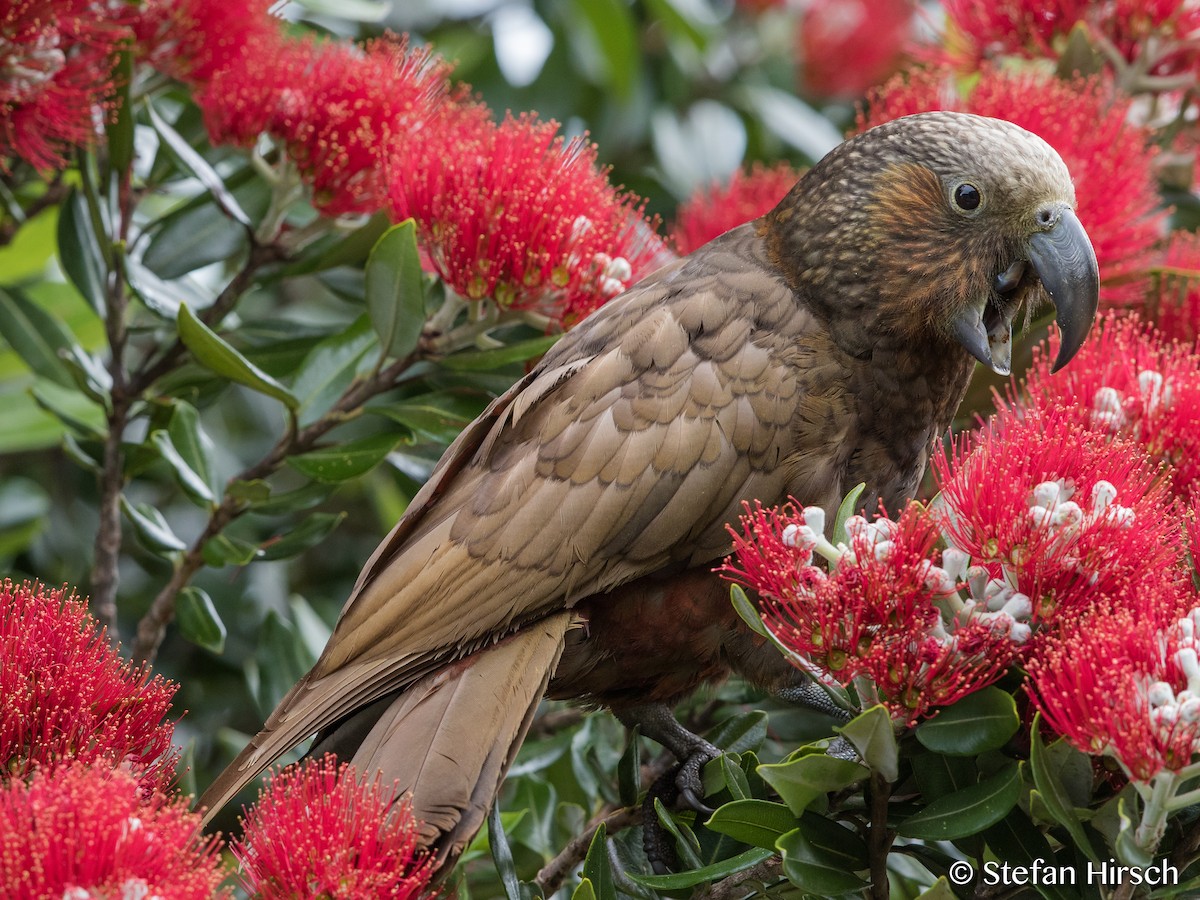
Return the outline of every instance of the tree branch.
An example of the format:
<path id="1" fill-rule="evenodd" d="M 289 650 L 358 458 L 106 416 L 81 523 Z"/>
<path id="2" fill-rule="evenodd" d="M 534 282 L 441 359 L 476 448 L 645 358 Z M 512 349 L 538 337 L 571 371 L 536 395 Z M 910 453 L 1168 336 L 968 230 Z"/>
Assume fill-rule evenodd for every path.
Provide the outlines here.
<path id="1" fill-rule="evenodd" d="M 171 578 L 155 597 L 149 609 L 139 622 L 131 651 L 133 658 L 152 662 L 165 635 L 166 627 L 174 617 L 176 597 L 204 565 L 203 552 L 205 544 L 250 508 L 247 503 L 226 493 L 217 507 L 213 510 L 205 527 L 176 565 Z M 419 352 L 415 351 L 365 380 L 352 384 L 322 418 L 297 431 L 289 430 L 259 462 L 245 469 L 233 478 L 231 482 L 260 480 L 279 470 L 288 456 L 305 452 L 313 448 L 319 439 L 354 413 L 371 398 L 391 388 L 399 377 L 418 360 Z"/>
<path id="2" fill-rule="evenodd" d="M 782 874 L 782 858 L 776 855 L 768 858 L 743 871 L 729 876 L 712 884 L 707 888 L 693 894 L 692 900 L 738 900 L 752 890 L 745 886 L 751 882 L 768 882 L 777 880 Z"/>
<path id="3" fill-rule="evenodd" d="M 643 818 L 640 806 L 615 808 L 607 805 L 601 812 L 591 819 L 581 834 L 573 839 L 549 862 L 538 873 L 535 882 L 547 898 L 559 889 L 567 876 L 586 858 L 590 845 L 599 826 L 604 825 L 608 835 L 642 823 Z"/>
<path id="4" fill-rule="evenodd" d="M 125 353 L 128 336 L 126 317 L 128 304 L 123 249 L 127 244 L 133 204 L 130 174 L 127 170 L 117 173 L 118 219 L 112 241 L 112 251 L 104 255 L 109 261 L 105 291 L 105 329 L 110 352 L 108 370 L 112 383 L 110 408 L 107 412 L 107 425 L 100 478 L 99 523 L 93 546 L 93 562 L 90 575 L 92 607 L 97 618 L 107 629 L 110 640 L 119 640 L 116 598 L 119 581 L 119 565 L 122 542 L 122 532 L 120 503 L 124 484 L 124 454 L 122 446 L 133 395 L 129 394 L 125 366 Z"/>
<path id="5" fill-rule="evenodd" d="M 869 801 L 870 821 L 867 838 L 871 883 L 871 900 L 889 900 L 890 893 L 889 880 L 887 872 L 887 859 L 894 834 L 887 828 L 888 806 L 892 785 L 879 773 L 873 770 L 870 781 L 870 797 Z"/>

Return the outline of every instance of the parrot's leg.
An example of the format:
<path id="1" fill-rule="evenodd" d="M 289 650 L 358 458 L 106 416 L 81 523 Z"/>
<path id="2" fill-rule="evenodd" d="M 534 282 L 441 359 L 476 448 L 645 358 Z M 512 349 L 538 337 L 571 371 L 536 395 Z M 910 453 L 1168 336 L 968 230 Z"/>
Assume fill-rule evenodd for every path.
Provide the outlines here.
<path id="1" fill-rule="evenodd" d="M 624 708 L 617 713 L 618 717 L 627 727 L 640 726 L 641 734 L 658 742 L 668 749 L 680 763 L 674 782 L 679 798 L 686 806 L 700 813 L 711 814 L 712 809 L 703 803 L 703 788 L 700 774 L 704 764 L 720 755 L 721 751 L 709 742 L 689 731 L 680 724 L 669 707 L 664 704 L 648 704 Z"/>
<path id="2" fill-rule="evenodd" d="M 784 702 L 823 713 L 837 719 L 839 724 L 845 724 L 851 720 L 853 714 L 833 700 L 825 690 L 815 682 L 807 679 L 800 683 L 793 684 L 773 692 L 773 696 Z M 858 761 L 860 757 L 853 745 L 839 734 L 830 744 L 827 750 L 827 755 L 841 759 Z"/>

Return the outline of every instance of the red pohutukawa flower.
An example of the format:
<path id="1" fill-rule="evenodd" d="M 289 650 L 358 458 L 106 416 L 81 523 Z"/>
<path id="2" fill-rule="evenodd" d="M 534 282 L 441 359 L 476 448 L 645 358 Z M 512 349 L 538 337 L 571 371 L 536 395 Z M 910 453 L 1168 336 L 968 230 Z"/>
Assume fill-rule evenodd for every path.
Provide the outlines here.
<path id="1" fill-rule="evenodd" d="M 1115 597 L 1153 572 L 1175 571 L 1183 555 L 1177 515 L 1154 465 L 1139 446 L 1083 427 L 1071 411 L 1053 407 L 1001 411 L 983 431 L 960 437 L 950 455 L 934 455 L 933 471 L 942 495 L 938 511 L 949 543 L 969 557 L 978 568 L 966 572 L 977 597 L 1024 596 L 1035 622 L 1051 622 L 1080 613 L 1109 595 Z"/>
<path id="2" fill-rule="evenodd" d="M 480 123 L 489 116 L 485 108 L 470 100 L 464 88 L 452 88 L 448 78 L 451 66 L 427 48 L 410 48 L 407 38 L 385 37 L 360 46 L 318 39 L 284 40 L 274 36 L 255 39 L 241 63 L 212 71 L 208 86 L 197 93 L 213 141 L 250 146 L 265 132 L 279 140 L 312 187 L 315 205 L 330 215 L 376 211 L 386 205 L 387 155 L 393 143 L 403 146 L 446 117 Z M 414 165 L 442 166 L 439 158 L 415 159 Z"/>
<path id="3" fill-rule="evenodd" d="M 912 0 L 813 0 L 803 6 L 797 25 L 797 39 L 801 85 L 807 93 L 823 98 L 856 99 L 895 72 L 901 63 L 915 8 Z"/>
<path id="4" fill-rule="evenodd" d="M 194 85 L 204 85 L 216 73 L 242 67 L 254 55 L 266 52 L 282 44 L 281 20 L 269 13 L 274 0 L 148 0 L 141 7 L 135 26 L 140 52 L 155 67 L 168 74 Z"/>
<path id="5" fill-rule="evenodd" d="M 998 679 L 1015 657 L 1021 630 L 1010 616 L 973 610 L 943 617 L 942 609 L 962 608 L 954 579 L 933 561 L 937 530 L 934 519 L 917 505 L 910 505 L 897 521 L 852 517 L 848 523 L 850 545 L 834 547 L 822 535 L 824 515 L 817 507 L 800 510 L 791 502 L 778 510 L 765 510 L 757 504 L 741 518 L 742 532 L 733 531 L 734 555 L 719 569 L 725 577 L 754 589 L 759 594 L 764 623 L 804 669 L 816 670 L 844 686 L 868 675 L 879 702 L 886 704 L 893 719 L 908 725 Z M 814 551 L 833 561 L 828 572 L 812 564 Z"/>
<path id="6" fill-rule="evenodd" d="M 985 59 L 1004 53 L 1034 58 L 1056 58 L 1066 49 L 1068 36 L 1078 24 L 1086 29 L 1088 33 L 1114 47 L 1126 61 L 1133 62 L 1150 49 L 1152 38 L 1158 48 L 1173 47 L 1177 49 L 1149 62 L 1147 74 L 1168 75 L 1183 71 L 1196 63 L 1196 51 L 1190 42 L 1200 25 L 1200 8 L 1174 0 L 1115 0 L 1101 4 L 1088 0 L 1005 0 L 983 3 L 973 0 L 944 0 L 948 28 L 946 56 L 961 67 L 973 71 Z"/>
<path id="7" fill-rule="evenodd" d="M 272 776 L 256 803 L 246 812 L 244 836 L 231 846 L 242 867 L 242 883 L 254 897 L 270 900 L 317 896 L 363 900 L 415 898 L 427 890 L 432 873 L 432 860 L 418 851 L 418 824 L 412 817 L 410 807 L 378 782 L 360 782 L 353 768 L 330 755 L 319 761 L 311 759 L 284 769 Z"/>
<path id="8" fill-rule="evenodd" d="M 923 70 L 906 77 L 898 76 L 869 96 L 869 112 L 859 117 L 859 128 L 873 126 L 900 116 L 937 109 L 951 109 L 1010 120 L 1043 138 L 1059 152 L 1071 173 L 1076 187 L 1078 214 L 1091 239 L 1100 265 L 1102 299 L 1109 304 L 1131 305 L 1143 302 L 1147 282 L 1146 273 L 1156 262 L 1152 251 L 1164 227 L 1165 213 L 1158 211 L 1159 197 L 1152 168 L 1156 150 L 1149 143 L 1149 131 L 1128 122 L 1129 100 L 1116 95 L 1100 81 L 1077 79 L 1069 82 L 1033 72 L 1013 73 L 985 66 L 963 96 L 958 91 L 959 79 L 948 69 Z"/>
<path id="9" fill-rule="evenodd" d="M 101 119 L 116 111 L 112 98 L 116 46 L 129 34 L 127 7 L 90 0 L 12 0 L 0 12 L 0 171 L 7 171 L 6 159 L 21 158 L 42 172 L 62 168 L 71 150 L 93 142 Z"/>
<path id="10" fill-rule="evenodd" d="M 128 772 L 74 764 L 37 772 L 29 780 L 11 779 L 0 788 L 0 892 L 8 900 L 89 900 L 129 900 L 133 898 L 170 898 L 174 900 L 206 900 L 229 897 L 225 891 L 214 894 L 223 878 L 218 837 L 203 838 L 199 815 L 188 810 L 186 800 L 155 793 L 146 800 L 142 787 Z"/>
<path id="11" fill-rule="evenodd" d="M 642 201 L 615 188 L 597 162 L 595 145 L 581 138 L 567 140 L 558 135 L 558 123 L 524 115 L 500 123 L 430 130 L 423 141 L 419 135 L 408 147 L 403 141 L 392 166 L 391 211 L 394 220 L 415 219 L 429 265 L 460 295 L 472 301 L 491 296 L 501 308 L 538 309 L 571 325 L 633 283 L 662 261 L 662 244 L 644 217 Z"/>
<path id="12" fill-rule="evenodd" d="M 671 235 L 677 249 L 682 254 L 686 254 L 731 229 L 761 216 L 778 204 L 803 174 L 786 162 L 779 162 L 769 168 L 757 162 L 748 170 L 737 170 L 725 185 L 714 184 L 698 191 L 679 207 Z"/>
<path id="13" fill-rule="evenodd" d="M 1200 489 L 1200 354 L 1194 346 L 1168 341 L 1153 327 L 1128 314 L 1109 314 L 1099 321 L 1078 355 L 1066 369 L 1051 376 L 1049 369 L 1057 340 L 1037 349 L 1024 386 L 1025 405 L 1060 404 L 1074 423 L 1100 433 L 1139 443 L 1153 460 L 1169 464 L 1175 492 L 1183 496 Z"/>
<path id="14" fill-rule="evenodd" d="M 0 582 L 0 778 L 21 779 L 38 770 L 52 768 L 69 759 L 97 765 L 129 766 L 148 788 L 162 787 L 171 780 L 174 762 L 171 750 L 173 726 L 164 720 L 177 686 L 129 665 L 110 646 L 81 601 L 64 589 L 48 590 L 40 584 Z"/>
<path id="15" fill-rule="evenodd" d="M 1194 346 L 1200 336 L 1200 235 L 1186 231 L 1173 231 L 1170 237 L 1159 271 L 1155 273 L 1147 306 L 1147 315 L 1165 338 L 1179 340 Z"/>
<path id="16" fill-rule="evenodd" d="M 1085 753 L 1115 756 L 1130 777 L 1146 783 L 1163 770 L 1176 771 L 1189 764 L 1200 749 L 1200 666 L 1197 662 L 1196 626 L 1200 625 L 1200 609 L 1180 610 L 1181 600 L 1188 595 L 1169 584 L 1163 589 L 1144 589 L 1126 594 L 1113 608 L 1088 615 L 1048 641 L 1027 664 L 1030 695 L 1052 728 Z"/>

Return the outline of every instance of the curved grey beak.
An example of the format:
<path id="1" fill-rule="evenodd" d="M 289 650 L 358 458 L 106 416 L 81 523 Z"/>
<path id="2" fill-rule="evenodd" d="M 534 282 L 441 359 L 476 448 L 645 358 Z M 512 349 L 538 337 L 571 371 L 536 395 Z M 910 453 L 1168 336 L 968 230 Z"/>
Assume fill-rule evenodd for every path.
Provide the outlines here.
<path id="1" fill-rule="evenodd" d="M 1079 350 L 1090 329 L 1098 307 L 1099 276 L 1097 258 L 1087 235 L 1073 210 L 1064 206 L 1055 225 L 1047 231 L 1037 233 L 1030 240 L 1029 259 L 1056 309 L 1056 318 L 1061 334 L 1061 344 L 1051 371 L 1056 372 L 1068 363 Z"/>

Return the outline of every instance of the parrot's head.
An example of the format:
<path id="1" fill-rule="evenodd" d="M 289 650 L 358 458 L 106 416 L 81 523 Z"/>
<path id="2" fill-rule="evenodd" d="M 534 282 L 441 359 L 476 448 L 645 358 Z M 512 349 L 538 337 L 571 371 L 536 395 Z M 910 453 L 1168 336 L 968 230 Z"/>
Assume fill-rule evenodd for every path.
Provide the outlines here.
<path id="1" fill-rule="evenodd" d="M 1009 122 L 961 113 L 933 112 L 904 117 L 870 129 L 841 145 L 814 166 L 764 222 L 777 259 L 796 288 L 817 308 L 838 321 L 846 340 L 864 353 L 875 336 L 958 345 L 999 374 L 1008 374 L 1011 365 L 1012 321 L 1018 310 L 1049 301 L 1055 306 L 1062 342 L 1053 369 L 1061 368 L 1076 354 L 1089 330 L 1098 305 L 1099 274 L 1095 253 L 1075 211 L 1075 191 L 1065 163 L 1043 139 Z"/>

